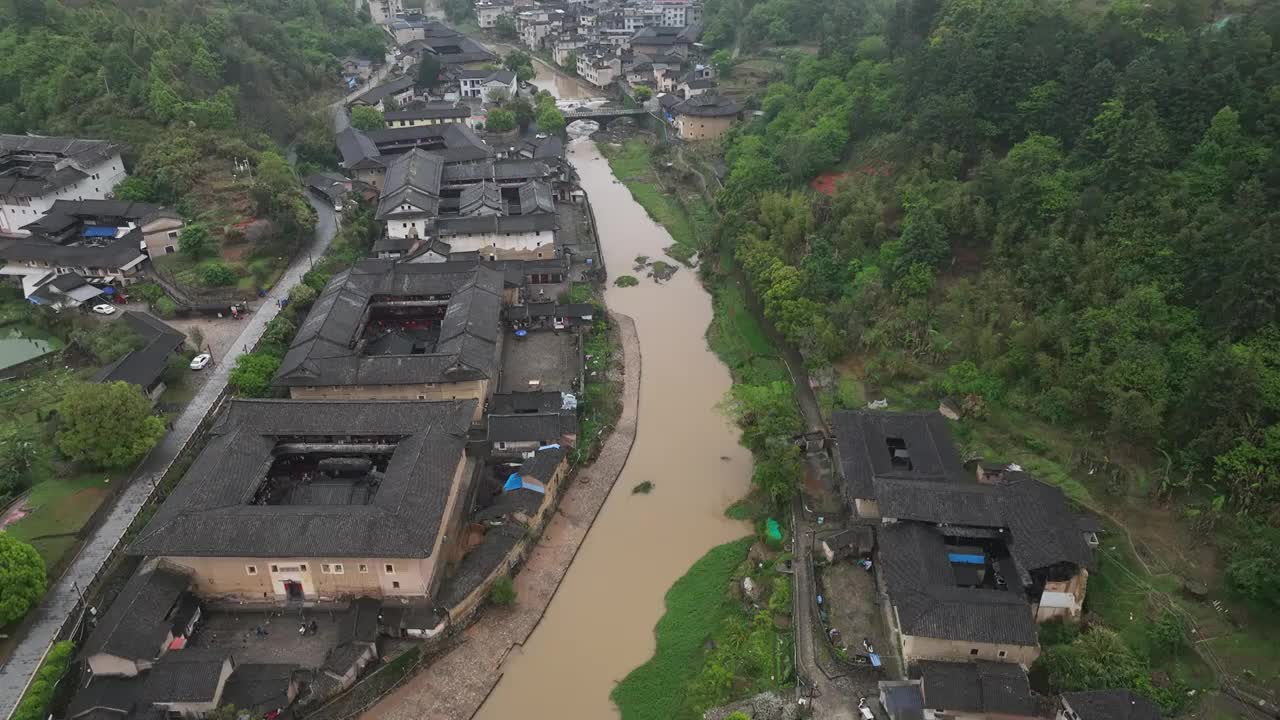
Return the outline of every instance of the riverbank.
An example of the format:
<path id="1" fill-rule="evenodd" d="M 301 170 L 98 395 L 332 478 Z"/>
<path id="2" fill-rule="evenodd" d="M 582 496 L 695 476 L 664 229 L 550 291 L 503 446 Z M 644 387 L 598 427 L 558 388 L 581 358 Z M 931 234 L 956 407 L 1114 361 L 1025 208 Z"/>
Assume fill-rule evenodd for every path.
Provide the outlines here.
<path id="1" fill-rule="evenodd" d="M 518 652 L 542 620 L 600 510 L 626 464 L 636 438 L 639 410 L 642 356 L 633 319 L 615 312 L 610 315 L 618 330 L 623 358 L 622 413 L 595 461 L 580 472 L 566 491 L 556 515 L 549 523 L 537 545 L 514 580 L 518 600 L 509 609 L 491 608 L 465 633 L 465 641 L 369 709 L 361 716 L 369 720 L 417 720 L 421 718 L 472 718 L 502 677 L 502 666 L 511 652 Z"/>

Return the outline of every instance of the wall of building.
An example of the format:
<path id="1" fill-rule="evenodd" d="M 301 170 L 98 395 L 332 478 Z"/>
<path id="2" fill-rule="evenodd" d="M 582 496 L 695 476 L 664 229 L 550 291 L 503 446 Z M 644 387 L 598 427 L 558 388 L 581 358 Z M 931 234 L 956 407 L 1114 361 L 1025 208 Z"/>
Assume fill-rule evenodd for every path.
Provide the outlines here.
<path id="1" fill-rule="evenodd" d="M 19 229 L 44 216 L 56 200 L 106 199 L 113 196 L 113 188 L 127 177 L 120 155 L 115 155 L 99 165 L 82 169 L 89 174 L 77 182 L 42 196 L 20 196 L 0 195 L 0 232 L 25 235 L 30 233 Z"/>
<path id="2" fill-rule="evenodd" d="M 360 596 L 383 597 L 426 597 L 434 567 L 433 558 L 267 557 L 168 557 L 168 561 L 189 570 L 192 575 L 192 591 L 210 603 L 248 603 L 269 605 L 282 604 L 287 600 L 286 581 L 299 582 L 302 586 L 305 600 L 309 602 L 330 602 Z"/>
<path id="3" fill-rule="evenodd" d="M 733 124 L 735 120 L 734 116 L 720 117 L 708 117 L 681 115 L 676 115 L 674 124 L 680 137 L 687 140 L 708 140 L 720 138 Z"/>
<path id="4" fill-rule="evenodd" d="M 387 237 L 397 239 L 426 237 L 427 233 L 427 228 L 432 216 L 424 213 L 406 213 L 402 215 L 393 215 L 384 222 Z"/>
<path id="5" fill-rule="evenodd" d="M 162 218 L 142 227 L 144 241 L 148 254 L 152 257 L 168 254 L 172 254 L 178 252 L 178 234 L 183 225 L 181 220 L 170 218 Z"/>
<path id="6" fill-rule="evenodd" d="M 417 119 L 387 121 L 385 125 L 389 128 L 412 127 L 451 124 L 458 124 L 466 122 L 467 118 L 415 118 Z"/>
<path id="7" fill-rule="evenodd" d="M 1007 644 L 965 642 L 906 635 L 902 635 L 904 656 L 908 662 L 919 660 L 939 660 L 961 662 L 980 660 L 1017 663 L 1029 668 L 1041 652 L 1039 646 L 1030 646 Z"/>
<path id="8" fill-rule="evenodd" d="M 353 179 L 367 183 L 376 189 L 381 190 L 385 176 L 385 168 L 363 168 L 353 171 Z"/>
<path id="9" fill-rule="evenodd" d="M 480 252 L 483 258 L 496 255 L 496 259 L 542 259 L 554 257 L 554 231 L 539 231 L 524 233 L 507 234 L 495 233 L 481 233 L 465 235 L 451 235 L 441 238 L 449 244 L 452 252 Z"/>
<path id="10" fill-rule="evenodd" d="M 427 400 L 438 401 L 462 399 L 476 399 L 480 401 L 472 422 L 478 422 L 482 416 L 484 400 L 489 398 L 491 380 L 471 380 L 454 383 L 387 385 L 307 386 L 290 387 L 290 398 L 297 400 Z"/>

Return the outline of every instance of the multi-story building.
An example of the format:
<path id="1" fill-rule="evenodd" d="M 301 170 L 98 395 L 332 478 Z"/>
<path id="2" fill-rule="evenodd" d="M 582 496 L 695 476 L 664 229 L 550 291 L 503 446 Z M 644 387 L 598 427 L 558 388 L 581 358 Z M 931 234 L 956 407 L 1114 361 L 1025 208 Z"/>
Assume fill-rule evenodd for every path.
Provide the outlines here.
<path id="1" fill-rule="evenodd" d="M 606 87 L 613 83 L 622 72 L 622 64 L 620 59 L 612 48 L 598 45 L 578 51 L 577 70 L 579 77 L 588 82 L 599 87 Z"/>
<path id="2" fill-rule="evenodd" d="M 23 227 L 41 218 L 57 200 L 107 199 L 113 197 L 113 188 L 127 177 L 118 146 L 106 141 L 19 135 L 0 135 L 0 234 L 17 235 L 30 234 Z"/>
<path id="3" fill-rule="evenodd" d="M 487 0 L 483 0 L 475 4 L 475 11 L 478 25 L 482 28 L 487 29 L 495 28 L 500 17 L 512 15 L 513 9 L 511 5 L 506 3 L 491 2 Z"/>
<path id="4" fill-rule="evenodd" d="M 367 5 L 372 21 L 376 24 L 386 24 L 404 15 L 403 0 L 367 0 Z"/>

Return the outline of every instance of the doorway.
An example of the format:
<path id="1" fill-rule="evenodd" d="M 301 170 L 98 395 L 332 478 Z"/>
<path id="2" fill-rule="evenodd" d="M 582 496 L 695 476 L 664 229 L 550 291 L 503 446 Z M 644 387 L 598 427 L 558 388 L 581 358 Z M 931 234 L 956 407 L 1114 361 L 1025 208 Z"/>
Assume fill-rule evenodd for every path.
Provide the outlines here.
<path id="1" fill-rule="evenodd" d="M 299 581 L 289 580 L 285 580 L 283 583 L 287 599 L 290 601 L 301 601 L 305 598 L 302 585 Z"/>

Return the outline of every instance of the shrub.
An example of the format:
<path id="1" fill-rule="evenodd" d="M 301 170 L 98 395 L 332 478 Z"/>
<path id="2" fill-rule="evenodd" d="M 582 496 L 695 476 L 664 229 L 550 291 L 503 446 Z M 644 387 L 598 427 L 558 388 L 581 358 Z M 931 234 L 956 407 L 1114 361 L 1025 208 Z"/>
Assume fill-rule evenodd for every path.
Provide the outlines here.
<path id="1" fill-rule="evenodd" d="M 615 279 L 614 283 L 616 287 L 624 288 L 637 286 L 639 284 L 639 280 L 635 277 L 631 275 L 621 275 Z"/>
<path id="2" fill-rule="evenodd" d="M 228 286 L 236 284 L 236 276 L 230 267 L 220 261 L 209 261 L 200 265 L 198 269 L 200 279 L 206 286 Z"/>
<path id="3" fill-rule="evenodd" d="M 308 284 L 299 284 L 292 289 L 288 296 L 288 305 L 298 310 L 302 310 L 309 309 L 318 297 L 318 292 Z"/>
<path id="4" fill-rule="evenodd" d="M 644 481 L 634 486 L 632 490 L 632 494 L 648 494 L 654 489 L 654 484 L 650 481 Z"/>
<path id="5" fill-rule="evenodd" d="M 489 599 L 496 605 L 505 607 L 511 605 L 516 601 L 517 593 L 510 576 L 503 576 L 496 581 L 489 594 Z"/>
<path id="6" fill-rule="evenodd" d="M 52 647 L 38 670 L 35 678 L 22 698 L 11 720 L 43 720 L 47 717 L 57 683 L 66 673 L 70 663 L 74 649 L 73 642 L 63 640 Z"/>
<path id="7" fill-rule="evenodd" d="M 176 315 L 178 307 L 174 301 L 166 296 L 160 298 L 152 304 L 152 310 L 158 315 L 163 318 L 170 318 Z"/>
<path id="8" fill-rule="evenodd" d="M 8 625 L 22 618 L 43 596 L 47 586 L 46 566 L 43 559 L 32 546 L 9 533 L 0 533 L 0 626 Z"/>
<path id="9" fill-rule="evenodd" d="M 489 131 L 496 132 L 504 132 L 509 131 L 515 128 L 517 124 L 514 113 L 508 110 L 496 109 L 489 112 L 487 117 L 486 126 Z"/>
<path id="10" fill-rule="evenodd" d="M 93 467 L 107 469 L 125 468 L 140 460 L 165 433 L 165 422 L 153 414 L 151 403 L 138 387 L 122 381 L 107 384 L 79 383 L 70 387 L 64 395 L 58 409 L 61 424 L 55 439 L 59 448 L 68 459 Z"/>
<path id="11" fill-rule="evenodd" d="M 229 380 L 242 396 L 260 398 L 269 397 L 271 393 L 271 381 L 281 362 L 280 356 L 260 351 L 241 355 L 229 375 Z"/>

